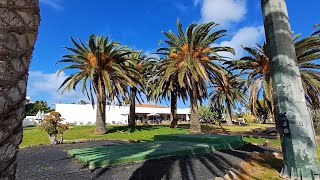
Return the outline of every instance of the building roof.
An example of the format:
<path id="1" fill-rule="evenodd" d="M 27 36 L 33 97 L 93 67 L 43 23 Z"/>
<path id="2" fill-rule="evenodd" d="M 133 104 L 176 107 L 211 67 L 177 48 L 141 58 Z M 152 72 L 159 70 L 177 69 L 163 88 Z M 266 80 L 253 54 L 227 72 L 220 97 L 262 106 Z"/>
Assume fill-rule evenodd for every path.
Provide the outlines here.
<path id="1" fill-rule="evenodd" d="M 163 106 L 155 104 L 142 104 L 136 103 L 136 107 L 140 107 L 151 108 L 169 108 L 167 106 Z"/>

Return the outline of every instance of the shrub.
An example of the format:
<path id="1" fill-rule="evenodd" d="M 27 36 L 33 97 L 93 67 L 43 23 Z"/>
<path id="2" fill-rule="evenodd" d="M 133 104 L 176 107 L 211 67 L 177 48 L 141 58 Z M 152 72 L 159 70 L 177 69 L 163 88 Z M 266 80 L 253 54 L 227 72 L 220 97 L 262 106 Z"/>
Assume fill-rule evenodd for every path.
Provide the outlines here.
<path id="1" fill-rule="evenodd" d="M 249 123 L 253 123 L 257 121 L 256 117 L 250 113 L 246 113 L 243 117 L 246 122 Z"/>
<path id="2" fill-rule="evenodd" d="M 50 140 L 50 144 L 64 143 L 63 142 L 63 137 L 64 131 L 68 129 L 69 127 L 69 125 L 68 124 L 64 124 L 60 123 L 62 122 L 61 114 L 58 112 L 53 111 L 49 113 L 51 114 L 47 116 L 46 115 L 45 119 L 40 122 L 38 126 L 41 129 L 47 132 L 48 136 Z M 60 140 L 58 141 L 56 140 L 57 136 L 57 134 L 60 134 Z"/>

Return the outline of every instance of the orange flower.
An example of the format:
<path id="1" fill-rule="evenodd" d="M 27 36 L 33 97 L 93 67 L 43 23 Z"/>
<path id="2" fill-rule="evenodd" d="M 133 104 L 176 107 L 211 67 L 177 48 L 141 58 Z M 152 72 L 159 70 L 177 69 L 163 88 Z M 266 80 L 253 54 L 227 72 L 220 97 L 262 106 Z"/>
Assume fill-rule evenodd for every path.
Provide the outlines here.
<path id="1" fill-rule="evenodd" d="M 221 91 L 222 89 L 223 88 L 219 86 L 215 89 L 218 91 Z"/>
<path id="2" fill-rule="evenodd" d="M 95 67 L 97 64 L 97 60 L 94 54 L 90 52 L 87 57 L 87 58 L 89 61 L 92 67 Z"/>

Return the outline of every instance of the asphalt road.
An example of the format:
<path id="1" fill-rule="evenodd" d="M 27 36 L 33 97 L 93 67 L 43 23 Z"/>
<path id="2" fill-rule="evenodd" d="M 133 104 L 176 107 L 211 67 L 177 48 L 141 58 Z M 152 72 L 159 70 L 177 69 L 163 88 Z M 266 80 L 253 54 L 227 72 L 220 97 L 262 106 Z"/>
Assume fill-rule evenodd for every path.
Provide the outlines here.
<path id="1" fill-rule="evenodd" d="M 250 152 L 255 151 L 264 153 L 265 149 L 251 145 L 246 145 L 237 150 L 228 150 L 218 151 L 209 154 L 162 158 L 160 159 L 149 160 L 142 162 L 132 163 L 109 167 L 96 169 L 92 171 L 79 162 L 68 156 L 66 150 L 76 148 L 98 146 L 106 146 L 127 143 L 129 142 L 118 141 L 99 140 L 73 144 L 67 144 L 52 146 L 49 145 L 32 147 L 21 149 L 18 156 L 17 179 L 53 179 L 57 180 L 72 179 L 78 180 L 87 179 L 108 179 L 112 180 L 141 179 L 151 180 L 156 179 L 168 179 L 173 180 L 188 179 L 213 179 L 216 177 L 222 177 L 231 170 L 235 173 L 241 174 L 245 172 L 241 168 L 240 164 L 244 162 L 250 158 Z"/>

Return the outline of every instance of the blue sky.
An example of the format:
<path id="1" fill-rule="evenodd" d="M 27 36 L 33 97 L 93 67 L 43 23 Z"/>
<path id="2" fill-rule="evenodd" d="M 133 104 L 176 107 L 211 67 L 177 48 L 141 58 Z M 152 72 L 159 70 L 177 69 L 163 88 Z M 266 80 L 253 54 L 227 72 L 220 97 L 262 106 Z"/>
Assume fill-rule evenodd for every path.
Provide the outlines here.
<path id="1" fill-rule="evenodd" d="M 85 96 L 79 91 L 73 92 L 67 92 L 62 95 L 56 90 L 67 75 L 62 73 L 58 78 L 56 72 L 63 65 L 54 65 L 67 51 L 62 47 L 67 46 L 72 46 L 70 41 L 69 36 L 77 37 L 78 36 L 83 40 L 87 40 L 90 34 L 105 35 L 116 41 L 135 49 L 142 49 L 146 55 L 156 51 L 155 50 L 159 47 L 157 42 L 165 37 L 160 32 L 170 30 L 176 31 L 176 21 L 179 17 L 185 28 L 192 22 L 202 23 L 212 21 L 222 24 L 217 29 L 222 28 L 227 29 L 230 36 L 219 41 L 217 44 L 230 46 L 236 49 L 237 55 L 233 58 L 241 57 L 244 53 L 240 45 L 250 46 L 264 41 L 264 32 L 260 6 L 260 0 L 146 0 L 119 0 L 115 1 L 97 0 L 40 0 L 41 22 L 39 29 L 39 35 L 36 43 L 30 68 L 27 96 L 30 96 L 32 101 L 39 100 L 46 100 L 49 104 L 77 102 L 82 99 L 87 100 Z M 306 3 L 299 3 L 295 0 L 287 1 L 292 30 L 296 33 L 301 33 L 305 36 L 311 34 L 313 25 L 320 22 L 320 16 L 319 11 L 320 1 L 316 0 L 311 0 Z M 189 105 L 178 101 L 178 107 L 188 107 Z"/>

